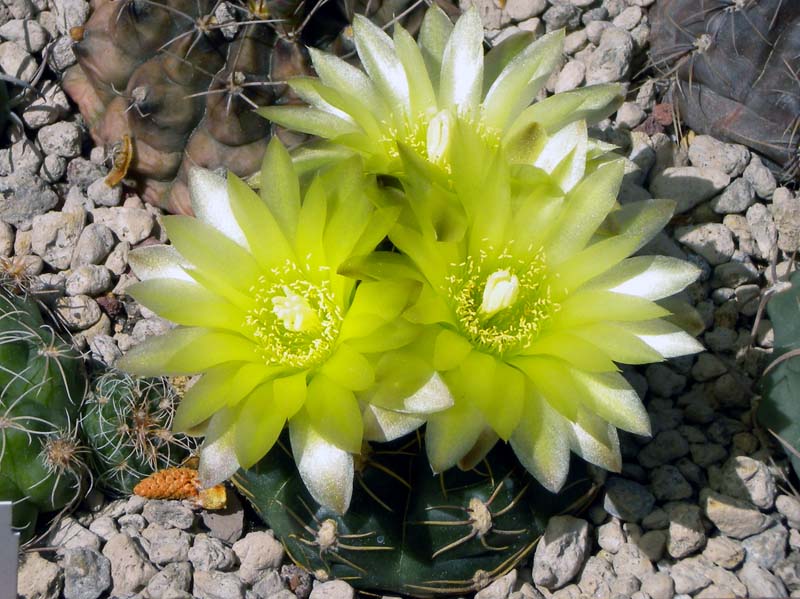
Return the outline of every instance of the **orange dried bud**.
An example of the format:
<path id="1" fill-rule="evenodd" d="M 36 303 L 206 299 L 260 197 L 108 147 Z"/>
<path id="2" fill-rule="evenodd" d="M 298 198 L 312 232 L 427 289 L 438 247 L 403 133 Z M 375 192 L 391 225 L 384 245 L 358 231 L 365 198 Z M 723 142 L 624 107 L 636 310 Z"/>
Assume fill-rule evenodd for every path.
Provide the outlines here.
<path id="1" fill-rule="evenodd" d="M 82 41 L 84 37 L 85 30 L 83 26 L 77 26 L 70 28 L 69 33 L 70 37 L 73 41 L 78 42 Z"/>
<path id="2" fill-rule="evenodd" d="M 188 500 L 206 509 L 224 509 L 226 505 L 226 490 L 224 485 L 217 485 L 208 489 L 201 489 L 197 470 L 192 468 L 168 468 L 154 473 L 137 484 L 134 488 L 134 494 L 150 499 L 179 500 Z"/>
<path id="3" fill-rule="evenodd" d="M 105 179 L 105 183 L 110 187 L 114 187 L 122 181 L 127 174 L 133 158 L 133 145 L 130 135 L 123 135 L 121 142 L 114 144 L 112 151 L 112 158 L 113 164 L 111 170 Z"/>

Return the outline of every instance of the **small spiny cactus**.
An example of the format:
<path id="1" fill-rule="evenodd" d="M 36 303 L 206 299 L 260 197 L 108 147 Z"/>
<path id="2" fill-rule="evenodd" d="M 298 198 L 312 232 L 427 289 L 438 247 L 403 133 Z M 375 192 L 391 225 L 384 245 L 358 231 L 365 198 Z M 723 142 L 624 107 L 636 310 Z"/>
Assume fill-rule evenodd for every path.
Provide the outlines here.
<path id="1" fill-rule="evenodd" d="M 0 288 L 0 500 L 13 500 L 13 524 L 21 533 L 23 539 L 29 539 L 34 533 L 39 512 L 52 512 L 73 505 L 82 495 L 81 491 L 88 472 L 85 461 L 87 451 L 80 441 L 78 419 L 85 388 L 85 379 L 79 354 L 44 322 L 38 306 L 32 299 L 19 297 L 4 288 Z"/>
<path id="2" fill-rule="evenodd" d="M 81 415 L 81 427 L 91 449 L 92 463 L 99 485 L 111 493 L 122 495 L 129 494 L 140 480 L 159 470 L 177 466 L 194 448 L 194 443 L 186 436 L 170 432 L 178 397 L 175 387 L 165 378 L 136 378 L 121 372 L 110 370 L 102 373 L 94 380 Z"/>

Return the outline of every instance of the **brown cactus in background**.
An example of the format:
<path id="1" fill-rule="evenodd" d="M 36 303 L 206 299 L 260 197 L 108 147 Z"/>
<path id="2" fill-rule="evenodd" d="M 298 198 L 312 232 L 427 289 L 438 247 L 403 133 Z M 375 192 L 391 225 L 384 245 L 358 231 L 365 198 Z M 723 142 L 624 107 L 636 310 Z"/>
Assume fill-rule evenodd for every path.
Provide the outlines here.
<path id="1" fill-rule="evenodd" d="M 800 177 L 798 150 L 800 122 L 800 3 L 796 0 L 658 0 L 652 10 L 651 60 L 658 70 L 673 77 L 672 98 L 684 123 L 697 132 L 712 135 L 725 141 L 744 144 L 766 157 L 788 179 Z"/>

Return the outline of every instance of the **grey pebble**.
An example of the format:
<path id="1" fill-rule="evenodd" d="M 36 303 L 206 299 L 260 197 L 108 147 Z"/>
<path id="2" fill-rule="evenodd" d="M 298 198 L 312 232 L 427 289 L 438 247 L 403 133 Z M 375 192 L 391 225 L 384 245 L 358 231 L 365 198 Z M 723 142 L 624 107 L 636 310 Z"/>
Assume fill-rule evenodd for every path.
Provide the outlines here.
<path id="1" fill-rule="evenodd" d="M 94 221 L 108 226 L 120 240 L 135 245 L 148 237 L 152 231 L 155 223 L 153 216 L 146 209 L 121 206 L 123 207 L 103 207 L 93 210 Z"/>
<path id="2" fill-rule="evenodd" d="M 660 433 L 641 450 L 638 456 L 639 463 L 644 467 L 651 469 L 657 466 L 665 464 L 689 454 L 689 445 L 685 438 L 678 432 L 673 430 L 668 430 Z"/>
<path id="3" fill-rule="evenodd" d="M 244 599 L 245 595 L 245 590 L 243 582 L 235 574 L 212 571 L 198 571 L 194 573 L 192 595 L 200 599 Z"/>
<path id="4" fill-rule="evenodd" d="M 147 559 L 144 551 L 135 539 L 131 538 L 128 534 L 122 532 L 110 538 L 103 548 L 102 553 L 110 561 L 113 584 L 113 593 L 118 595 L 129 593 L 135 593 L 143 589 L 157 572 L 155 568 Z"/>
<path id="5" fill-rule="evenodd" d="M 17 572 L 17 584 L 16 595 L 18 599 L 58 599 L 61 595 L 63 584 L 63 579 L 61 568 L 54 563 L 45 559 L 37 552 L 22 553 L 19 560 L 19 566 Z"/>
<path id="6" fill-rule="evenodd" d="M 796 252 L 800 246 L 800 200 L 791 191 L 784 187 L 776 188 L 773 196 L 772 211 L 773 220 L 778 232 L 778 247 L 785 252 Z"/>
<path id="7" fill-rule="evenodd" d="M 142 512 L 145 519 L 151 524 L 157 524 L 165 528 L 189 529 L 194 524 L 195 518 L 194 512 L 188 507 L 179 501 L 165 500 L 150 500 L 145 503 Z"/>
<path id="8" fill-rule="evenodd" d="M 550 518 L 544 534 L 537 545 L 533 563 L 533 579 L 536 584 L 551 590 L 559 589 L 573 580 L 582 567 L 590 549 L 590 542 L 588 532 L 588 521 L 568 516 L 557 516 Z"/>
<path id="9" fill-rule="evenodd" d="M 750 159 L 750 151 L 743 145 L 724 143 L 708 135 L 698 135 L 693 139 L 689 149 L 689 159 L 694 166 L 715 168 L 732 177 L 737 177 L 743 173 Z"/>
<path id="10" fill-rule="evenodd" d="M 693 492 L 691 486 L 677 467 L 670 464 L 666 464 L 655 468 L 650 474 L 650 488 L 654 496 L 660 501 L 673 501 L 690 498 Z"/>
<path id="11" fill-rule="evenodd" d="M 36 20 L 28 19 L 13 19 L 0 26 L 0 37 L 7 41 L 13 41 L 19 43 L 28 53 L 38 53 L 43 49 L 49 38 L 49 34 Z"/>
<path id="12" fill-rule="evenodd" d="M 774 565 L 785 557 L 788 539 L 788 531 L 782 524 L 777 524 L 762 532 L 747 538 L 741 542 L 746 554 L 746 561 L 753 562 L 766 569 L 772 569 Z"/>
<path id="13" fill-rule="evenodd" d="M 66 279 L 66 293 L 72 296 L 83 295 L 96 296 L 100 295 L 111 288 L 113 284 L 112 276 L 110 271 L 105 266 L 92 264 L 76 267 Z"/>
<path id="14" fill-rule="evenodd" d="M 769 169 L 763 163 L 757 155 L 752 154 L 749 164 L 745 169 L 743 175 L 746 180 L 750 182 L 756 194 L 759 198 L 767 200 L 771 199 L 777 185 L 775 177 Z"/>
<path id="15" fill-rule="evenodd" d="M 744 560 L 745 556 L 745 552 L 741 542 L 721 535 L 712 537 L 707 540 L 706 546 L 702 555 L 717 565 L 730 570 L 737 568 Z"/>
<path id="16" fill-rule="evenodd" d="M 97 206 L 116 207 L 122 202 L 122 185 L 117 185 L 113 187 L 107 185 L 104 178 L 100 178 L 91 183 L 87 189 L 87 197 Z"/>
<path id="17" fill-rule="evenodd" d="M 679 559 L 686 557 L 702 549 L 706 542 L 706 535 L 701 516 L 701 511 L 698 506 L 686 503 L 669 504 L 666 510 L 670 519 L 667 544 L 667 551 L 672 558 Z"/>
<path id="18" fill-rule="evenodd" d="M 641 580 L 648 575 L 655 572 L 655 568 L 645 553 L 634 543 L 628 542 L 623 545 L 617 553 L 613 556 L 612 561 L 615 573 L 619 576 L 630 575 L 634 576 Z"/>
<path id="19" fill-rule="evenodd" d="M 58 196 L 40 177 L 22 172 L 0 178 L 0 220 L 24 230 L 32 227 L 33 218 L 39 215 L 43 215 L 58 204 Z"/>
<path id="20" fill-rule="evenodd" d="M 701 505 L 706 515 L 722 533 L 733 538 L 742 539 L 765 530 L 771 524 L 771 519 L 759 511 L 750 503 L 714 492 L 710 489 L 703 489 L 700 496 Z"/>
<path id="21" fill-rule="evenodd" d="M 0 70 L 14 77 L 30 83 L 38 70 L 39 65 L 35 58 L 27 51 L 25 45 L 14 41 L 9 41 L 0 44 Z"/>
<path id="22" fill-rule="evenodd" d="M 741 213 L 747 210 L 756 200 L 756 196 L 751 184 L 745 179 L 740 178 L 734 180 L 721 194 L 713 199 L 711 203 L 711 206 L 715 213 L 722 214 Z"/>
<path id="23" fill-rule="evenodd" d="M 662 198 L 673 199 L 677 202 L 676 213 L 682 213 L 690 210 L 699 204 L 715 196 L 729 185 L 730 177 L 720 170 L 709 168 L 687 167 L 670 167 L 653 177 L 650 184 L 650 191 L 655 198 Z"/>
<path id="24" fill-rule="evenodd" d="M 776 493 L 776 486 L 774 477 L 767 465 L 760 461 L 746 456 L 737 456 L 727 461 L 722 470 L 718 491 L 729 496 L 749 501 L 756 506 L 764 510 L 772 508 Z"/>
<path id="25" fill-rule="evenodd" d="M 81 232 L 77 242 L 70 266 L 74 268 L 84 265 L 95 264 L 100 264 L 106 259 L 114 247 L 115 243 L 113 232 L 109 228 L 104 225 L 96 223 L 91 223 L 84 228 Z"/>
<path id="26" fill-rule="evenodd" d="M 786 517 L 788 525 L 793 528 L 796 529 L 800 528 L 800 500 L 790 495 L 784 495 L 782 494 L 777 497 L 775 501 L 775 506 L 780 513 Z"/>
<path id="27" fill-rule="evenodd" d="M 173 528 L 165 528 L 156 524 L 151 524 L 142 531 L 142 537 L 149 541 L 148 554 L 151 562 L 157 565 L 162 565 L 175 562 L 184 562 L 188 560 L 191 541 L 191 535 L 181 530 Z"/>
<path id="28" fill-rule="evenodd" d="M 704 258 L 712 265 L 721 264 L 728 261 L 733 256 L 735 249 L 732 232 L 722 223 L 706 223 L 698 225 L 693 225 L 677 228 L 675 232 L 676 238 L 679 242 Z"/>
<path id="29" fill-rule="evenodd" d="M 621 80 L 628 73 L 630 66 L 630 60 L 633 53 L 634 45 L 633 40 L 629 32 L 610 25 L 601 34 L 597 49 L 593 52 L 587 66 L 587 75 L 586 80 L 587 84 L 609 83 Z"/>
<path id="30" fill-rule="evenodd" d="M 241 563 L 239 575 L 245 583 L 252 584 L 261 577 L 264 571 L 280 567 L 284 557 L 284 547 L 274 536 L 272 531 L 257 531 L 248 533 L 245 537 L 234 543 L 232 548 Z"/>
<path id="31" fill-rule="evenodd" d="M 606 481 L 603 507 L 608 513 L 624 521 L 637 522 L 650 513 L 655 502 L 655 497 L 646 487 L 636 482 L 619 477 L 611 477 Z"/>
<path id="32" fill-rule="evenodd" d="M 740 580 L 746 585 L 747 591 L 750 597 L 782 597 L 787 595 L 786 588 L 780 579 L 773 574 L 752 562 L 746 562 L 739 574 Z"/>
<path id="33" fill-rule="evenodd" d="M 64 599 L 98 599 L 111 585 L 111 565 L 108 559 L 94 549 L 86 548 L 75 548 L 65 550 L 62 555 L 62 564 L 64 568 Z"/>
<path id="34" fill-rule="evenodd" d="M 235 555 L 232 550 L 221 541 L 204 533 L 200 533 L 195 536 L 193 544 L 191 548 L 188 552 L 188 559 L 196 570 L 212 570 L 227 571 L 234 567 L 237 561 Z"/>
<path id="35" fill-rule="evenodd" d="M 168 564 L 160 571 L 151 578 L 147 585 L 146 590 L 149 599 L 156 599 L 170 597 L 175 597 L 175 593 L 189 593 L 191 589 L 192 579 L 192 569 L 190 564 L 186 562 L 178 562 Z"/>
<path id="36" fill-rule="evenodd" d="M 100 320 L 102 313 L 100 308 L 96 301 L 87 295 L 78 295 L 59 298 L 56 303 L 56 311 L 59 317 L 67 328 L 72 331 L 80 331 L 85 330 L 95 324 Z"/>
<path id="37" fill-rule="evenodd" d="M 51 154 L 68 158 L 77 157 L 81 151 L 82 133 L 80 128 L 76 123 L 67 121 L 60 121 L 40 128 L 37 134 L 37 138 L 45 154 Z"/>

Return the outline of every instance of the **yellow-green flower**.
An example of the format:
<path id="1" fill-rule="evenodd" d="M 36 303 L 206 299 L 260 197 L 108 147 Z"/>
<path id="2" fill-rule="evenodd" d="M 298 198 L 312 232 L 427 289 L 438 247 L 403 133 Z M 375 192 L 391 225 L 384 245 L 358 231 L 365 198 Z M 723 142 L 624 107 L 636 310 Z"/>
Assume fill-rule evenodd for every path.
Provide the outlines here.
<path id="1" fill-rule="evenodd" d="M 591 151 L 584 123 L 574 123 L 553 136 L 545 135 L 529 145 L 527 164 L 509 165 L 503 150 L 480 143 L 467 125 L 454 128 L 453 188 L 439 184 L 412 152 L 401 152 L 407 174 L 404 185 L 409 204 L 389 237 L 412 264 L 398 264 L 395 254 L 374 253 L 359 265 L 365 276 L 380 272 L 385 276 L 408 277 L 413 264 L 424 284 L 416 303 L 403 313 L 408 320 L 427 327 L 413 347 L 418 356 L 425 356 L 453 394 L 454 406 L 427 417 L 426 450 L 435 472 L 454 466 L 473 467 L 499 439 L 509 442 L 522 463 L 547 489 L 558 490 L 566 478 L 571 450 L 591 462 L 614 471 L 622 467 L 616 428 L 644 435 L 650 432 L 650 420 L 639 398 L 620 373 L 618 364 L 644 364 L 699 351 L 700 343 L 669 320 L 671 313 L 661 301 L 683 290 L 699 273 L 689 262 L 661 256 L 632 256 L 670 220 L 674 203 L 659 199 L 618 206 L 616 199 L 623 175 L 623 162 Z M 434 207 L 450 207 L 449 218 L 436 221 Z M 365 396 L 379 405 L 393 407 L 368 391 Z"/>
<path id="2" fill-rule="evenodd" d="M 602 118 L 614 112 L 622 97 L 619 85 L 599 85 L 561 94 L 531 105 L 562 57 L 563 30 L 535 38 L 527 32 L 509 38 L 484 55 L 482 24 L 476 8 L 469 9 L 454 26 L 444 12 L 434 4 L 426 13 L 417 42 L 397 24 L 391 38 L 367 19 L 357 15 L 353 22 L 354 40 L 364 71 L 332 55 L 310 48 L 311 58 L 319 78 L 295 78 L 288 83 L 309 106 L 276 106 L 261 108 L 258 113 L 279 124 L 329 140 L 301 148 L 294 159 L 304 169 L 356 153 L 364 157 L 366 167 L 370 172 L 400 174 L 399 143 L 424 159 L 447 168 L 451 131 L 457 122 L 467 123 L 483 138 L 505 146 L 529 138 L 531 131 L 540 129 L 552 135 L 573 121 Z"/>
<path id="3" fill-rule="evenodd" d="M 240 467 L 248 467 L 268 453 L 288 420 L 293 453 L 304 481 L 317 501 L 342 513 L 348 506 L 352 489 L 353 455 L 361 451 L 364 428 L 362 407 L 354 394 L 374 385 L 374 354 L 407 344 L 416 334 L 415 327 L 397 317 L 406 307 L 414 284 L 374 281 L 361 284 L 337 273 L 341 264 L 353 256 L 368 255 L 384 237 L 400 211 L 389 203 L 377 210 L 372 203 L 378 192 L 373 177 L 364 177 L 359 159 L 349 160 L 313 180 L 302 201 L 298 180 L 286 150 L 274 140 L 269 146 L 262 171 L 261 197 L 230 173 L 227 180 L 201 168 L 190 173 L 190 190 L 195 217 L 169 215 L 163 219 L 172 246 L 148 246 L 131 253 L 130 264 L 141 282 L 128 289 L 134 299 L 180 326 L 133 349 L 122 359 L 121 368 L 140 374 L 204 374 L 182 399 L 173 424 L 178 430 L 205 434 L 200 466 L 201 478 L 209 485 L 226 479 Z M 403 431 L 433 404 L 410 406 L 404 415 L 389 415 L 375 406 L 364 406 L 370 436 L 377 436 L 380 422 L 387 422 L 384 432 L 389 437 L 399 422 Z M 439 396 L 437 410 L 450 405 L 446 396 Z"/>

